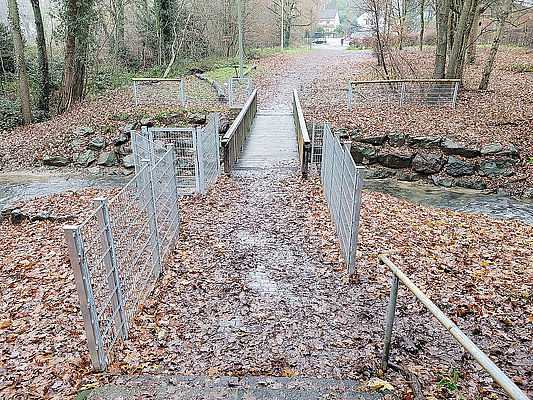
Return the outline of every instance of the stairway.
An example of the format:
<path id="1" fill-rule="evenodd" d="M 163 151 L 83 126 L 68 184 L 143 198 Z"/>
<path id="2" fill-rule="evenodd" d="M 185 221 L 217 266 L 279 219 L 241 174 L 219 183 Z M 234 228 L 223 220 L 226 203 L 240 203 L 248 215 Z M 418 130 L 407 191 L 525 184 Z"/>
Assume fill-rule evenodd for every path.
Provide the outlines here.
<path id="1" fill-rule="evenodd" d="M 239 377 L 177 376 L 123 376 L 117 378 L 114 385 L 107 385 L 93 390 L 85 397 L 78 396 L 75 400 L 96 400 L 171 399 L 190 400 L 194 399 L 263 400 L 312 400 L 321 399 L 364 400 L 383 399 L 385 394 L 376 392 L 362 392 L 357 381 L 329 379 L 286 377 L 256 376 Z"/>

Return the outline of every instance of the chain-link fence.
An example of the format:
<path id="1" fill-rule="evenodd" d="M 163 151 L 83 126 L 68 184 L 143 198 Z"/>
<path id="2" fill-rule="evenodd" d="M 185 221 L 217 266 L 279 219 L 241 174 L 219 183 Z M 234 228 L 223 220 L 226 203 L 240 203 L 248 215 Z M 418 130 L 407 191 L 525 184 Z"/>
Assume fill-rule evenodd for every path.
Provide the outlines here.
<path id="1" fill-rule="evenodd" d="M 253 90 L 252 79 L 250 78 L 228 78 L 228 99 L 229 107 L 234 108 L 241 108 L 244 106 L 251 95 Z"/>
<path id="2" fill-rule="evenodd" d="M 154 105 L 165 104 L 176 105 L 178 104 L 183 106 L 185 103 L 182 79 L 162 78 L 132 78 L 134 101 L 135 106 L 142 104 L 150 104 Z"/>
<path id="3" fill-rule="evenodd" d="M 209 118 L 209 123 L 203 128 L 149 128 L 143 127 L 140 134 L 132 131 L 132 141 L 136 172 L 141 168 L 140 159 L 155 157 L 164 148 L 165 144 L 172 144 L 175 152 L 175 173 L 178 191 L 181 194 L 205 193 L 216 180 L 220 174 L 220 148 L 218 132 L 218 117 L 214 115 Z"/>
<path id="4" fill-rule="evenodd" d="M 350 82 L 348 89 L 348 109 L 355 107 L 366 107 L 384 105 L 388 105 L 411 106 L 415 105 L 430 106 L 450 106 L 455 109 L 459 85 L 459 80 L 379 80 L 377 81 L 360 81 Z"/>
<path id="5" fill-rule="evenodd" d="M 350 153 L 350 143 L 346 142 L 342 145 L 332 133 L 329 124 L 324 124 L 321 172 L 321 179 L 324 193 L 328 206 L 330 214 L 335 226 L 343 256 L 350 275 L 355 272 L 355 266 L 360 213 L 364 167 L 357 167 Z"/>
<path id="6" fill-rule="evenodd" d="M 92 363 L 94 370 L 105 370 L 119 342 L 127 338 L 128 330 L 139 306 L 151 291 L 164 263 L 175 246 L 179 229 L 178 204 L 176 182 L 174 171 L 174 151 L 171 147 L 158 157 L 143 159 L 141 168 L 132 180 L 109 202 L 105 198 L 95 199 L 95 210 L 82 224 L 64 227 L 78 293 Z"/>

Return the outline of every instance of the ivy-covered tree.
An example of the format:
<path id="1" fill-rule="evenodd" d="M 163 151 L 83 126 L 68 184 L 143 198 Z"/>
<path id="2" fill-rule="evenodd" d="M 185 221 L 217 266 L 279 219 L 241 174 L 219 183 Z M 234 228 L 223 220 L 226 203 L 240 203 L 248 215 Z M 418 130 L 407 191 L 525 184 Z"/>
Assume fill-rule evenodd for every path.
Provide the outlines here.
<path id="1" fill-rule="evenodd" d="M 94 0 L 61 0 L 62 32 L 65 38 L 65 51 L 64 64 L 60 94 L 58 106 L 58 112 L 61 113 L 69 109 L 73 103 L 82 99 L 85 91 L 86 71 L 86 65 L 89 47 L 91 43 L 95 12 L 93 8 Z"/>

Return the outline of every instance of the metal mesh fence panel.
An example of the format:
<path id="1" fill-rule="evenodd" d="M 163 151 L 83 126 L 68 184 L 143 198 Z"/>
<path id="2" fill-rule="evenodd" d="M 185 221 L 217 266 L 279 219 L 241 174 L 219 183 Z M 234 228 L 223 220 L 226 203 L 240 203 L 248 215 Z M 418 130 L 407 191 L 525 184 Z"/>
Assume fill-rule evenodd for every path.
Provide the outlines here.
<path id="1" fill-rule="evenodd" d="M 241 108 L 244 106 L 251 95 L 253 90 L 252 82 L 251 78 L 228 78 L 228 99 L 229 107 Z"/>
<path id="2" fill-rule="evenodd" d="M 161 269 L 161 264 L 167 259 L 175 245 L 179 228 L 178 205 L 173 149 L 169 148 L 161 155 L 162 147 L 155 143 L 152 147 L 153 158 L 143 159 L 139 170 L 131 181 L 108 203 L 105 199 L 96 199 L 96 209 L 80 226 L 66 226 L 65 231 L 70 257 L 74 272 L 93 367 L 97 370 L 104 370 L 119 341 L 127 337 L 128 325 L 133 319 L 139 306 L 152 289 Z"/>
<path id="3" fill-rule="evenodd" d="M 135 106 L 142 104 L 149 104 L 156 105 L 161 104 L 180 105 L 184 105 L 183 81 L 180 79 L 169 79 L 147 78 L 134 78 L 132 81 Z"/>
<path id="4" fill-rule="evenodd" d="M 330 215 L 334 223 L 343 255 L 349 274 L 353 274 L 355 270 L 356 253 L 363 181 L 363 174 L 364 168 L 356 166 L 350 154 L 350 144 L 341 145 L 338 139 L 332 134 L 329 124 L 324 124 L 321 172 L 321 180 Z"/>
<path id="5" fill-rule="evenodd" d="M 203 183 L 204 192 L 208 190 L 210 186 L 214 183 L 220 174 L 220 148 L 218 130 L 218 117 L 213 116 L 205 127 L 200 130 L 199 135 L 201 146 L 201 150 L 199 153 L 201 157 L 200 164 L 200 170 L 203 171 Z"/>
<path id="6" fill-rule="evenodd" d="M 321 164 L 322 158 L 322 143 L 323 139 L 324 125 L 320 126 L 321 125 L 314 120 L 313 121 L 312 133 L 311 144 L 311 164 L 318 166 L 322 165 Z"/>
<path id="7" fill-rule="evenodd" d="M 148 131 L 148 137 L 150 142 L 157 143 L 161 145 L 168 144 L 172 144 L 174 148 L 175 166 L 175 172 L 178 191 L 181 194 L 191 194 L 199 191 L 199 183 L 197 178 L 199 173 L 199 169 L 197 153 L 197 133 L 195 128 L 150 128 Z"/>
<path id="8" fill-rule="evenodd" d="M 448 106 L 455 107 L 457 97 L 459 81 L 455 80 L 383 80 L 381 81 L 366 81 L 352 82 L 349 84 L 348 99 L 348 108 L 359 107 L 366 107 L 384 105 L 415 106 L 419 105 L 424 106 Z"/>

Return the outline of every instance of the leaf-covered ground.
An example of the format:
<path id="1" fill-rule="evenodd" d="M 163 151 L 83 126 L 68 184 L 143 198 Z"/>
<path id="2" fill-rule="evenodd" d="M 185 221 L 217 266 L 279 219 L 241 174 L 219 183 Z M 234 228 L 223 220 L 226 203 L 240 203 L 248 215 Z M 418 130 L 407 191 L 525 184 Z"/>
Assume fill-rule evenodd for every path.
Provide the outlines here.
<path id="1" fill-rule="evenodd" d="M 485 351 L 525 390 L 532 394 L 533 310 L 532 301 L 533 227 L 525 224 L 418 206 L 380 193 L 364 192 L 361 223 L 359 265 L 355 282 L 346 281 L 335 235 L 317 178 L 302 182 L 295 173 L 250 177 L 222 178 L 206 196 L 182 199 L 180 240 L 172 260 L 167 264 L 155 290 L 135 322 L 131 338 L 105 375 L 91 372 L 77 297 L 60 223 L 36 222 L 13 226 L 8 222 L 0 223 L 0 327 L 0 398 L 64 398 L 81 389 L 112 380 L 116 374 L 261 374 L 351 378 L 364 381 L 377 376 L 390 276 L 377 261 L 377 255 L 385 252 Z M 466 398 L 501 398 L 499 388 L 409 294 L 401 288 L 391 357 L 419 375 L 427 394 L 446 399 L 449 395 L 436 386 L 438 374 L 450 365 L 459 369 L 459 391 Z M 25 212 L 59 207 L 63 215 L 88 212 L 93 197 L 110 192 L 89 190 L 56 195 L 27 203 Z M 390 381 L 402 396 L 409 398 L 406 381 L 392 372 L 381 378 Z"/>

